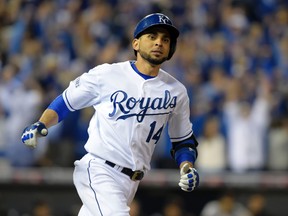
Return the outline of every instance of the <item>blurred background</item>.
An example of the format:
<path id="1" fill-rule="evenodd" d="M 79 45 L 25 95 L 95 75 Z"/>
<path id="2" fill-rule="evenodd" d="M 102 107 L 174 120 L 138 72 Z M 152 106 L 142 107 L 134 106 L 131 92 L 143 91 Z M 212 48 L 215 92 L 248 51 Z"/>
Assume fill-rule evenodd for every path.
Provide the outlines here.
<path id="1" fill-rule="evenodd" d="M 180 31 L 176 52 L 171 60 L 164 63 L 163 68 L 182 82 L 187 88 L 190 99 L 193 130 L 199 141 L 197 167 L 201 177 L 201 184 L 199 189 L 193 193 L 182 192 L 178 186 L 179 172 L 170 156 L 170 142 L 166 131 L 157 145 L 152 162 L 153 169 L 143 180 L 131 209 L 131 216 L 196 216 L 225 215 L 284 216 L 288 211 L 288 43 L 288 0 L 282 0 L 85 0 L 0 0 L 0 216 L 76 216 L 81 204 L 72 182 L 73 162 L 85 154 L 83 146 L 87 137 L 87 127 L 94 110 L 89 108 L 71 113 L 66 120 L 51 129 L 47 138 L 41 140 L 36 150 L 27 149 L 20 140 L 23 129 L 28 125 L 38 120 L 41 113 L 68 85 L 71 80 L 99 64 L 117 62 L 135 58 L 131 45 L 134 28 L 139 19 L 150 13 L 161 12 L 169 16 Z"/>

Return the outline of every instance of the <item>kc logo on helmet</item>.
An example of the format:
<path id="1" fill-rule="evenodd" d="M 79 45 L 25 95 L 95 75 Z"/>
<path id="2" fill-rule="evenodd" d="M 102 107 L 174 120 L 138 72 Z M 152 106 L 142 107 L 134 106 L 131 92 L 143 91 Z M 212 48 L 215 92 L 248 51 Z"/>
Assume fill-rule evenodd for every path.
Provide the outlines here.
<path id="1" fill-rule="evenodd" d="M 168 23 L 169 25 L 171 23 L 169 19 L 165 16 L 161 15 L 157 16 L 159 17 L 159 22 L 166 24 Z"/>

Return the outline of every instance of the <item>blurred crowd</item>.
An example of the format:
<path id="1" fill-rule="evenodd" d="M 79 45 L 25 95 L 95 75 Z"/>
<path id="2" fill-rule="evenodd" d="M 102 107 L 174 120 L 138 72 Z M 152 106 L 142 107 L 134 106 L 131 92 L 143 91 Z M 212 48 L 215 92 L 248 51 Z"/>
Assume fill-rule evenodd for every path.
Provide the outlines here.
<path id="1" fill-rule="evenodd" d="M 176 0 L 55 0 L 2 0 L 0 4 L 0 164 L 6 163 L 14 167 L 47 166 L 72 166 L 74 160 L 80 158 L 84 153 L 83 145 L 87 137 L 87 127 L 93 111 L 89 108 L 71 113 L 62 123 L 51 128 L 47 139 L 41 139 L 37 148 L 33 150 L 26 148 L 21 142 L 20 137 L 24 127 L 38 120 L 39 116 L 52 100 L 66 88 L 71 80 L 99 64 L 117 62 L 135 58 L 131 45 L 134 28 L 139 19 L 150 13 L 159 12 L 166 13 L 181 32 L 178 42 L 176 52 L 171 60 L 164 63 L 163 68 L 182 82 L 187 88 L 190 99 L 193 130 L 199 141 L 199 154 L 196 166 L 203 171 L 218 171 L 229 170 L 237 172 L 253 170 L 288 170 L 288 6 L 286 0 Z M 171 160 L 169 151 L 171 144 L 165 133 L 156 150 L 152 165 L 157 168 L 173 168 L 175 164 L 166 161 Z"/>
<path id="2" fill-rule="evenodd" d="M 235 191 L 228 189 L 224 189 L 222 193 L 218 194 L 216 197 L 209 200 L 201 207 L 199 211 L 195 211 L 196 206 L 186 201 L 183 197 L 173 194 L 172 194 L 158 206 L 158 208 L 155 212 L 151 213 L 145 212 L 145 204 L 147 204 L 138 198 L 134 199 L 130 206 L 130 216 L 197 216 L 195 215 L 202 216 L 271 216 L 278 215 L 273 213 L 271 215 L 271 211 L 266 205 L 271 203 L 264 194 L 256 191 L 249 195 L 245 199 L 241 199 L 235 195 Z"/>
<path id="3" fill-rule="evenodd" d="M 254 191 L 245 197 L 239 197 L 232 189 L 225 189 L 214 196 L 214 197 L 207 200 L 204 204 L 194 203 L 178 194 L 172 193 L 168 193 L 166 197 L 163 197 L 157 201 L 157 205 L 153 207 L 152 203 L 138 196 L 134 199 L 130 205 L 130 216 L 277 216 L 281 215 L 272 211 L 271 210 L 271 199 L 264 193 Z M 9 208 L 8 207 L 0 209 L 1 216 L 74 216 L 78 215 L 78 212 L 81 205 L 75 203 L 65 208 L 64 207 L 60 208 L 47 198 L 38 198 L 32 199 L 31 203 L 21 210 L 15 207 Z M 282 215 L 287 215 L 283 213 Z"/>

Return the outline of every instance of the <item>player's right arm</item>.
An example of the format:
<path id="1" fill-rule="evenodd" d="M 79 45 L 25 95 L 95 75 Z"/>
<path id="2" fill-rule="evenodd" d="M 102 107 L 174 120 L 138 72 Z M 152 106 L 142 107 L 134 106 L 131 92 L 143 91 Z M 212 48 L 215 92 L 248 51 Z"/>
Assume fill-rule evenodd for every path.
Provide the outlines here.
<path id="1" fill-rule="evenodd" d="M 57 124 L 64 119 L 69 112 L 70 112 L 63 99 L 63 95 L 59 95 L 49 106 L 42 114 L 39 120 L 31 125 L 25 128 L 22 135 L 21 139 L 23 143 L 29 147 L 34 148 L 37 146 L 37 138 L 40 136 L 46 136 L 48 133 L 48 129 L 52 126 Z"/>
<path id="2" fill-rule="evenodd" d="M 91 70 L 87 73 L 85 73 L 73 80 L 65 91 L 55 99 L 43 113 L 38 121 L 24 129 L 21 139 L 24 144 L 30 147 L 35 148 L 37 145 L 37 137 L 46 136 L 48 133 L 48 128 L 59 123 L 66 117 L 68 113 L 87 107 L 91 106 L 99 102 L 99 90 L 97 74 L 102 71 L 104 66 L 99 66 Z"/>
<path id="3" fill-rule="evenodd" d="M 98 84 L 96 74 L 97 70 L 95 69 L 83 74 L 79 77 L 72 81 L 70 83 L 69 87 L 60 95 L 56 98 L 42 114 L 39 120 L 33 124 L 25 128 L 22 135 L 21 139 L 23 143 L 29 147 L 34 148 L 37 146 L 37 137 L 46 136 L 48 133 L 48 128 L 59 123 L 66 117 L 68 113 L 96 104 L 98 99 Z"/>
<path id="4" fill-rule="evenodd" d="M 39 122 L 41 122 L 47 127 L 45 128 L 49 128 L 57 124 L 58 124 L 58 120 L 59 118 L 57 112 L 55 110 L 51 109 L 49 109 L 49 108 L 45 110 L 42 114 L 39 120 Z"/>

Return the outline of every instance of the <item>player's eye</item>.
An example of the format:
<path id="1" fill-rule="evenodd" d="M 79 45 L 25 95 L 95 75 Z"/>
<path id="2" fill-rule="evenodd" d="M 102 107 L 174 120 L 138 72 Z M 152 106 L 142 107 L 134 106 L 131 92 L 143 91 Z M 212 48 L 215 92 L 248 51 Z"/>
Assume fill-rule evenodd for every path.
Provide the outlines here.
<path id="1" fill-rule="evenodd" d="M 170 42 L 170 38 L 168 37 L 166 38 L 164 38 L 163 41 L 165 43 L 169 43 Z"/>
<path id="2" fill-rule="evenodd" d="M 156 35 L 154 34 L 149 34 L 148 37 L 149 39 L 154 40 L 156 37 Z"/>

